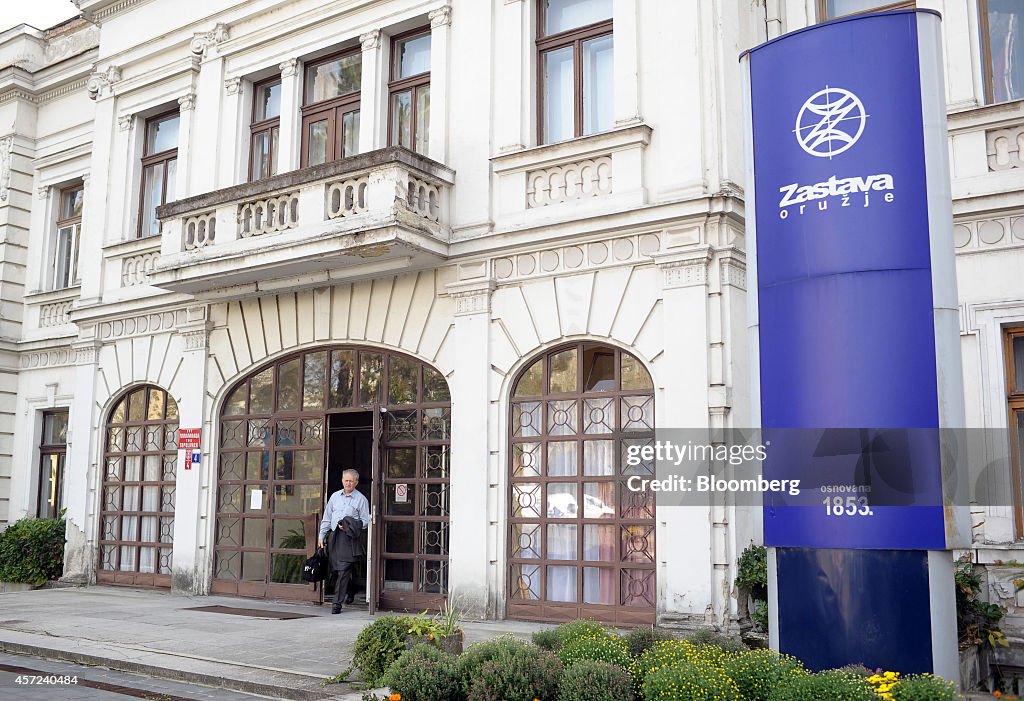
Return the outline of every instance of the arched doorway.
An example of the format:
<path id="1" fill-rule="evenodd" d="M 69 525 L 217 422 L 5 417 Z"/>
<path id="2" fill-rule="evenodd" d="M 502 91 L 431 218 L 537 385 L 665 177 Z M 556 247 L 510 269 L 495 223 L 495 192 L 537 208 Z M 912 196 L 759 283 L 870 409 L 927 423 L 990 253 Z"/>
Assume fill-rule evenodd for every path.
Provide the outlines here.
<path id="1" fill-rule="evenodd" d="M 650 374 L 634 356 L 614 347 L 589 341 L 550 350 L 531 364 L 517 378 L 512 389 L 509 435 L 509 468 L 508 615 L 517 619 L 558 620 L 587 617 L 618 624 L 652 624 L 655 619 L 656 591 L 655 548 L 655 507 L 653 495 L 626 490 L 626 480 L 633 474 L 654 474 L 653 462 L 629 467 L 622 458 L 628 447 L 654 442 L 654 392 Z"/>
<path id="2" fill-rule="evenodd" d="M 104 468 L 100 513 L 99 562 L 97 577 L 98 582 L 141 586 L 169 587 L 171 579 L 177 461 L 178 408 L 173 398 L 163 389 L 153 386 L 143 386 L 127 391 L 114 405 L 105 423 Z"/>
<path id="3" fill-rule="evenodd" d="M 300 580 L 301 564 L 313 550 L 325 498 L 341 487 L 341 470 L 351 468 L 360 471 L 360 490 L 368 497 L 374 517 L 367 539 L 371 556 L 365 576 L 369 607 L 414 609 L 437 608 L 447 595 L 448 521 L 451 408 L 447 382 L 438 371 L 408 356 L 366 347 L 342 346 L 309 350 L 284 357 L 240 380 L 228 393 L 221 415 L 213 591 L 248 596 L 318 601 L 322 593 Z"/>

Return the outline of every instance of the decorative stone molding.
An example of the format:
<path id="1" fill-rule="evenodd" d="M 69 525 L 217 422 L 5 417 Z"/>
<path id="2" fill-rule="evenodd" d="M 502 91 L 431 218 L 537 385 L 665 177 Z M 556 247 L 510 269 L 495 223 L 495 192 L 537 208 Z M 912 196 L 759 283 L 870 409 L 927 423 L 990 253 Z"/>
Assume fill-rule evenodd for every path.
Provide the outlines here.
<path id="1" fill-rule="evenodd" d="M 430 11 L 428 17 L 430 21 L 431 28 L 438 28 L 444 26 L 450 25 L 451 21 L 451 14 L 452 6 L 446 4 L 434 10 Z"/>
<path id="2" fill-rule="evenodd" d="M 1001 217 L 970 221 L 962 221 L 954 223 L 953 239 L 957 255 L 981 251 L 985 251 L 1024 247 L 1024 210 Z"/>
<path id="3" fill-rule="evenodd" d="M 284 231 L 297 227 L 299 223 L 298 190 L 246 201 L 239 204 L 237 212 L 238 236 L 242 238 Z M 212 241 L 215 231 L 211 227 L 208 231 L 208 238 Z"/>
<path id="4" fill-rule="evenodd" d="M 94 25 L 78 31 L 54 38 L 47 41 L 44 47 L 44 64 L 48 65 L 93 48 L 99 45 L 99 27 Z"/>
<path id="5" fill-rule="evenodd" d="M 501 283 L 544 276 L 579 272 L 632 263 L 649 262 L 651 257 L 660 250 L 661 242 L 658 234 L 651 233 L 620 237 L 554 248 L 525 252 L 512 256 L 496 258 L 493 262 L 494 277 Z"/>
<path id="6" fill-rule="evenodd" d="M 670 289 L 687 287 L 704 286 L 708 285 L 708 269 L 711 258 L 711 247 L 700 247 L 689 251 L 662 256 L 657 260 L 659 268 L 663 271 L 664 279 L 663 285 L 665 289 Z"/>
<path id="7" fill-rule="evenodd" d="M 92 73 L 88 79 L 86 86 L 90 99 L 95 100 L 102 96 L 112 88 L 113 84 L 121 80 L 122 76 L 120 68 L 114 65 L 110 65 L 105 71 L 99 71 Z"/>
<path id="8" fill-rule="evenodd" d="M 720 280 L 722 287 L 731 286 L 742 290 L 746 290 L 746 266 L 740 261 L 733 259 L 724 259 L 720 261 Z"/>
<path id="9" fill-rule="evenodd" d="M 184 338 L 186 351 L 192 351 L 201 350 L 207 348 L 209 334 L 209 330 L 205 327 L 201 329 L 182 331 L 180 335 Z"/>
<path id="10" fill-rule="evenodd" d="M 449 294 L 455 301 L 455 316 L 465 316 L 490 312 L 491 298 L 495 285 L 493 281 L 488 280 L 483 282 L 463 283 L 456 283 L 448 286 Z"/>
<path id="11" fill-rule="evenodd" d="M 1006 128 L 986 131 L 986 137 L 989 171 L 1001 171 L 1016 168 L 1024 168 L 1024 123 Z"/>
<path id="12" fill-rule="evenodd" d="M 71 300 L 62 301 L 41 305 L 40 310 L 39 327 L 41 328 L 65 325 L 70 322 Z"/>
<path id="13" fill-rule="evenodd" d="M 122 287 L 129 287 L 148 283 L 148 274 L 153 271 L 156 261 L 159 257 L 159 251 L 144 253 L 122 259 Z"/>
<path id="14" fill-rule="evenodd" d="M 298 59 L 293 58 L 285 61 L 279 64 L 279 70 L 280 68 L 282 78 L 289 78 L 295 76 L 298 71 Z"/>
<path id="15" fill-rule="evenodd" d="M 170 332 L 188 322 L 188 316 L 185 309 L 128 317 L 116 320 L 102 322 L 97 325 L 97 337 L 102 340 L 107 340 L 163 332 Z"/>
<path id="16" fill-rule="evenodd" d="M 229 38 L 229 30 L 227 25 L 222 23 L 217 23 L 212 31 L 201 32 L 195 33 L 190 43 L 190 50 L 195 56 L 204 57 L 206 56 L 210 47 L 219 45 Z"/>
<path id="17" fill-rule="evenodd" d="M 13 136 L 6 136 L 0 139 L 0 201 L 7 201 L 9 194 L 11 181 L 13 146 Z"/>
<path id="18" fill-rule="evenodd" d="M 527 172 L 527 208 L 535 208 L 612 193 L 612 160 L 610 156 L 601 156 Z"/>
<path id="19" fill-rule="evenodd" d="M 118 116 L 118 126 L 121 131 L 127 131 L 131 126 L 134 115 L 130 114 Z"/>
<path id="20" fill-rule="evenodd" d="M 225 90 L 228 95 L 234 95 L 240 92 L 242 79 L 238 77 L 231 78 L 224 81 Z"/>
<path id="21" fill-rule="evenodd" d="M 196 93 L 187 93 L 178 99 L 178 103 L 181 111 L 186 111 L 194 109 L 196 100 Z"/>
<path id="22" fill-rule="evenodd" d="M 50 186 L 40 186 L 37 190 L 37 198 L 40 200 L 46 200 L 49 195 Z M 4 198 L 3 196 L 0 196 L 0 200 Z"/>
<path id="23" fill-rule="evenodd" d="M 185 250 L 195 250 L 214 243 L 216 235 L 216 210 L 186 217 L 183 222 L 184 238 L 184 244 Z"/>
<path id="24" fill-rule="evenodd" d="M 381 44 L 381 32 L 378 30 L 373 30 L 359 36 L 362 51 L 370 51 L 378 49 Z"/>
<path id="25" fill-rule="evenodd" d="M 94 341 L 88 341 L 82 343 L 74 344 L 72 348 L 75 355 L 74 364 L 79 366 L 84 365 L 95 364 L 97 360 L 100 344 Z"/>
<path id="26" fill-rule="evenodd" d="M 67 84 L 46 92 L 42 93 L 36 98 L 35 102 L 39 104 L 45 103 L 58 98 L 72 93 L 87 87 L 88 80 L 84 78 Z"/>
<path id="27" fill-rule="evenodd" d="M 20 359 L 20 367 L 23 369 L 30 369 L 65 366 L 72 364 L 74 356 L 71 348 L 59 348 L 54 349 L 22 353 Z"/>

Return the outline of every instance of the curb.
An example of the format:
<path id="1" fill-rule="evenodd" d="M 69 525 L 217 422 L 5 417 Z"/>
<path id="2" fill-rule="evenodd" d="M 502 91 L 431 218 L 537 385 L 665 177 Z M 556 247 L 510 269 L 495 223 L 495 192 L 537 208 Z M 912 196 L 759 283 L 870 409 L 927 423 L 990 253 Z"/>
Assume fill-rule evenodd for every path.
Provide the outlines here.
<path id="1" fill-rule="evenodd" d="M 74 652 L 0 640 L 0 652 L 28 655 L 39 658 L 92 666 L 100 666 L 123 672 L 136 673 L 173 681 L 192 683 L 292 701 L 335 701 L 351 693 L 347 684 L 337 693 L 321 688 L 319 678 L 298 674 L 274 672 L 282 678 L 283 684 L 272 684 L 165 667 L 90 654 Z"/>

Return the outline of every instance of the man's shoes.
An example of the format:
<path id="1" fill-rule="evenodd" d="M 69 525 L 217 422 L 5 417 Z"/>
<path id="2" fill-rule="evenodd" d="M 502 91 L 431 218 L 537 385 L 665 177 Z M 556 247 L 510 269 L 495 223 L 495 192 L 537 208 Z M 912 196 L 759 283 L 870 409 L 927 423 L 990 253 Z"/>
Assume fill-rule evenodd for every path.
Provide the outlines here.
<path id="1" fill-rule="evenodd" d="M 335 604 L 333 605 L 331 613 L 334 614 L 338 614 L 342 612 L 343 608 L 344 607 L 340 604 Z"/>
<path id="2" fill-rule="evenodd" d="M 344 604 L 347 605 L 352 604 L 355 598 L 353 594 L 348 594 L 344 600 Z"/>

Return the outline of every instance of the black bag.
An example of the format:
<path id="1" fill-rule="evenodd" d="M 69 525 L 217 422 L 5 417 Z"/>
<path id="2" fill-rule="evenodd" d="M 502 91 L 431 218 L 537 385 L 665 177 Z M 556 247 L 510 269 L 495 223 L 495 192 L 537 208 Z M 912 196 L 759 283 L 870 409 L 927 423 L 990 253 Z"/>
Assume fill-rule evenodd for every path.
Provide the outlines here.
<path id="1" fill-rule="evenodd" d="M 304 581 L 314 583 L 323 581 L 328 576 L 328 559 L 322 548 L 318 548 L 312 557 L 308 558 L 305 562 L 301 576 Z"/>

